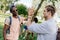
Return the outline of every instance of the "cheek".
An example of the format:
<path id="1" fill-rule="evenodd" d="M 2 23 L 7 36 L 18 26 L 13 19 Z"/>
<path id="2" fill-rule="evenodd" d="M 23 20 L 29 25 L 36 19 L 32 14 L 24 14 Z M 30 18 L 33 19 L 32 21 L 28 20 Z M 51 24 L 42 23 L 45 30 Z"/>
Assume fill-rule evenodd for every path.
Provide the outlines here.
<path id="1" fill-rule="evenodd" d="M 18 13 L 17 10 L 16 13 Z"/>
<path id="2" fill-rule="evenodd" d="M 47 16 L 48 14 L 46 12 L 42 15 Z"/>
<path id="3" fill-rule="evenodd" d="M 45 16 L 46 14 L 44 11 L 43 15 Z"/>

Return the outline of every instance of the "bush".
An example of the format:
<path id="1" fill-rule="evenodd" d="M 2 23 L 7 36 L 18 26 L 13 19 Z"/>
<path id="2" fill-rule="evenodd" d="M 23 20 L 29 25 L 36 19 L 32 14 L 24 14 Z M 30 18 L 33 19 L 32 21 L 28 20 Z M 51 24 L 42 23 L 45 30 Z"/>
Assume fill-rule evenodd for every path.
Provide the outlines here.
<path id="1" fill-rule="evenodd" d="M 20 15 L 27 16 L 28 12 L 27 11 L 27 7 L 25 5 L 21 4 L 16 6 L 18 11 L 19 16 Z"/>

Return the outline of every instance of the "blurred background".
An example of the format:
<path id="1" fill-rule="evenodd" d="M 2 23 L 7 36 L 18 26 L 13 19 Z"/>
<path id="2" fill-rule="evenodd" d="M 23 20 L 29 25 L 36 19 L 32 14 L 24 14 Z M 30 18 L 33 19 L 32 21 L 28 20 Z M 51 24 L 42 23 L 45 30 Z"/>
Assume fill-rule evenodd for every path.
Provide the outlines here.
<path id="1" fill-rule="evenodd" d="M 54 16 L 54 20 L 55 19 L 58 26 L 59 28 L 60 26 L 60 0 L 0 0 L 0 40 L 3 40 L 3 27 L 5 18 L 11 16 L 13 14 L 11 14 L 9 9 L 11 5 L 15 5 L 16 6 L 18 10 L 18 14 L 21 16 L 25 17 L 26 19 L 28 12 L 28 8 L 29 8 L 33 7 L 36 13 L 36 15 L 35 15 L 38 19 L 38 23 L 40 23 L 44 21 L 43 14 L 44 7 L 47 5 L 52 5 L 56 7 L 56 12 Z M 26 33 L 25 32 L 23 33 L 24 35 L 19 36 L 19 40 L 26 40 L 25 37 Z M 36 34 L 34 34 L 34 36 L 33 40 L 36 40 Z M 32 36 L 30 34 L 29 38 L 30 36 L 30 40 L 31 40 Z M 22 29 L 23 31 L 23 26 Z"/>

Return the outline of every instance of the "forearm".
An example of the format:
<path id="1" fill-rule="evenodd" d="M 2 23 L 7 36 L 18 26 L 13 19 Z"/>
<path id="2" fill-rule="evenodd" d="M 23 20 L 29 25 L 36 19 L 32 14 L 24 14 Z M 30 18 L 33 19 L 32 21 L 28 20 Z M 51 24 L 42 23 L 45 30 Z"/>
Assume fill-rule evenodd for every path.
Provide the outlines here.
<path id="1" fill-rule="evenodd" d="M 28 26 L 30 26 L 32 22 L 32 16 L 28 16 L 27 25 Z"/>
<path id="2" fill-rule="evenodd" d="M 6 40 L 6 31 L 4 29 L 3 34 L 4 40 Z"/>
<path id="3" fill-rule="evenodd" d="M 8 25 L 5 24 L 4 26 L 3 33 L 4 40 L 6 40 L 6 30 L 9 28 Z"/>

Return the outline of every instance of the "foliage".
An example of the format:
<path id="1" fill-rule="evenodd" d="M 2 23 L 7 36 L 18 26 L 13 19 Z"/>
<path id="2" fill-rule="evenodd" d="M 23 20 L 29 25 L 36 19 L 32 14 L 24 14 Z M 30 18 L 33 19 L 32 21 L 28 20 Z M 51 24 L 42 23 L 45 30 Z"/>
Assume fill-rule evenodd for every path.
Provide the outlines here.
<path id="1" fill-rule="evenodd" d="M 27 7 L 25 5 L 21 4 L 19 5 L 17 5 L 18 14 L 20 15 L 23 14 L 25 16 L 27 16 L 28 12 L 27 11 Z"/>

